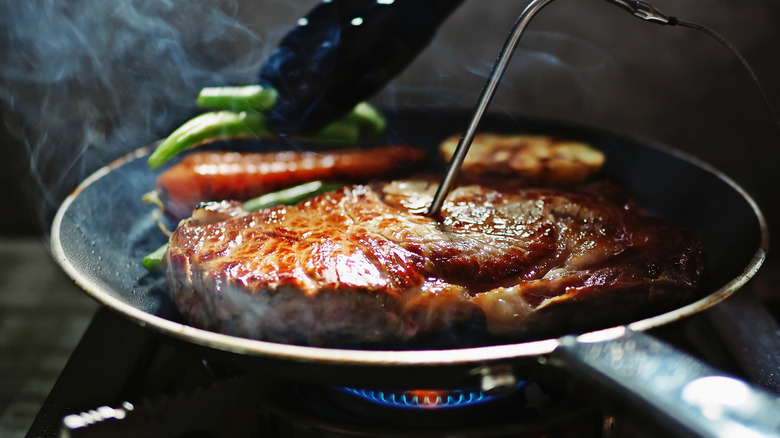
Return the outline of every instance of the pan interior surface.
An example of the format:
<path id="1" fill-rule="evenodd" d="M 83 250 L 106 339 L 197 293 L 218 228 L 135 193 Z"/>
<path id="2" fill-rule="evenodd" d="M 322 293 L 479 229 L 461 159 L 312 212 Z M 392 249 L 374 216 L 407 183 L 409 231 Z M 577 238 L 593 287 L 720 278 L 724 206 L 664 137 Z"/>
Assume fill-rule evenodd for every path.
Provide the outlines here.
<path id="1" fill-rule="evenodd" d="M 52 251 L 63 269 L 93 298 L 137 322 L 188 343 L 241 355 L 324 364 L 383 365 L 450 365 L 545 354 L 557 346 L 555 339 L 441 350 L 333 349 L 280 344 L 239 338 L 198 329 L 185 324 L 168 294 L 164 276 L 145 271 L 140 260 L 166 241 L 151 213 L 156 208 L 141 201 L 143 194 L 153 189 L 157 173 L 148 169 L 144 155 L 148 150 L 141 150 L 90 176 L 58 210 L 52 229 Z M 768 232 L 762 215 L 751 198 L 728 178 L 696 159 L 666 147 L 647 141 L 594 128 L 578 126 L 563 122 L 490 115 L 481 124 L 481 131 L 550 135 L 584 141 L 604 151 L 607 156 L 604 175 L 620 184 L 636 202 L 651 213 L 697 233 L 704 242 L 711 275 L 706 286 L 706 297 L 681 309 L 634 323 L 631 327 L 642 330 L 664 324 L 704 309 L 725 298 L 750 278 L 762 263 L 768 242 Z M 440 141 L 462 129 L 468 114 L 439 111 L 403 111 L 388 114 L 390 130 L 387 141 L 435 149 Z"/>

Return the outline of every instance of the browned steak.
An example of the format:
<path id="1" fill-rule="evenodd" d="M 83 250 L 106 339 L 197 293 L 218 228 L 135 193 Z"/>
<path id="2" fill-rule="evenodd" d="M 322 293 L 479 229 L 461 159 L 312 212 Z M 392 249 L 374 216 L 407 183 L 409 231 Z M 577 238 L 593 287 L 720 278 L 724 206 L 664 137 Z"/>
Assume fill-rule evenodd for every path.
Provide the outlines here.
<path id="1" fill-rule="evenodd" d="M 603 325 L 676 306 L 696 294 L 705 266 L 702 246 L 696 237 L 644 213 L 613 185 L 602 182 L 573 191 L 504 187 L 476 184 L 458 187 L 450 195 L 438 219 L 423 216 L 435 190 L 435 183 L 421 179 L 345 187 L 290 207 L 279 207 L 248 214 L 235 204 L 223 203 L 195 211 L 193 218 L 183 221 L 171 238 L 163 268 L 173 297 L 182 315 L 193 325 L 233 335 L 273 341 L 317 345 L 405 340 L 467 321 L 483 321 L 490 332 L 500 336 L 536 336 Z"/>

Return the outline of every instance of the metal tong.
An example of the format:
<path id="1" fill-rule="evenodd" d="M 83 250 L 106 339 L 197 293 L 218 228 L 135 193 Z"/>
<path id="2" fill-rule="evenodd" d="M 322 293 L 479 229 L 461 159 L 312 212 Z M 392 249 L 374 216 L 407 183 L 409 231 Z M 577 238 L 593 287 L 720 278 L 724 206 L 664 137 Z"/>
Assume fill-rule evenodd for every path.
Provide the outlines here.
<path id="1" fill-rule="evenodd" d="M 516 21 L 513 28 L 499 53 L 497 60 L 483 89 L 471 119 L 451 159 L 443 179 L 437 190 L 428 212 L 428 216 L 435 217 L 440 213 L 445 199 L 454 186 L 456 177 L 475 135 L 477 127 L 492 99 L 509 62 L 524 31 L 534 16 L 545 6 L 552 2 L 552 0 L 533 0 L 524 10 Z M 634 0 L 605 0 L 620 7 L 637 17 L 660 24 L 675 24 L 677 20 L 660 12 L 654 7 L 646 2 Z"/>

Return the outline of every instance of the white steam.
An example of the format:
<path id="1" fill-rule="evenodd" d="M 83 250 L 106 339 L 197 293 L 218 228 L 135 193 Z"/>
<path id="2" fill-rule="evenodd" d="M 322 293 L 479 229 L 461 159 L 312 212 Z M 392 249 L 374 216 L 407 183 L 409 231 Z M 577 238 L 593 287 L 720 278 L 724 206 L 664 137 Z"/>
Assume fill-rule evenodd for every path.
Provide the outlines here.
<path id="1" fill-rule="evenodd" d="M 195 97 L 202 86 L 253 82 L 265 53 L 262 39 L 239 19 L 241 12 L 237 3 L 228 1 L 96 0 L 52 1 L 32 0 L 15 2 L 3 2 L 0 6 L 0 58 L 4 60 L 0 73 L 0 97 L 9 127 L 25 141 L 31 160 L 31 171 L 39 186 L 43 215 L 49 213 L 82 178 L 99 167 L 123 154 L 159 138 L 193 113 Z"/>
<path id="2" fill-rule="evenodd" d="M 61 0 L 0 1 L 0 61 L 0 100 L 8 127 L 25 141 L 30 156 L 32 173 L 38 186 L 43 220 L 48 220 L 63 198 L 88 174 L 125 153 L 163 137 L 197 111 L 194 104 L 198 92 L 203 86 L 254 83 L 262 62 L 277 42 L 317 0 L 280 1 L 242 0 Z M 434 106 L 472 108 L 518 10 L 507 11 L 504 6 L 487 8 L 480 2 L 466 2 L 444 25 L 428 49 L 402 75 L 374 99 L 379 106 Z M 546 105 L 550 88 L 567 98 L 612 82 L 613 59 L 584 41 L 532 30 L 525 36 L 493 104 L 493 109 L 505 108 L 508 112 L 524 112 L 527 108 Z"/>

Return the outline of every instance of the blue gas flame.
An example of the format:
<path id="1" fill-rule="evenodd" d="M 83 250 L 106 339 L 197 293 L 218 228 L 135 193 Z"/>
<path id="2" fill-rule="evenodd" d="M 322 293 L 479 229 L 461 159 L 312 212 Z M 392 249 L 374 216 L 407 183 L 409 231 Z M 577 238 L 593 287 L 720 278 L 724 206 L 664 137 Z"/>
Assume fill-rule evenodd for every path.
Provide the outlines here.
<path id="1" fill-rule="evenodd" d="M 396 408 L 421 409 L 435 408 L 439 409 L 454 408 L 478 405 L 503 397 L 509 394 L 489 395 L 477 389 L 429 390 L 388 390 L 366 389 L 347 387 L 336 387 L 341 391 L 369 401 L 378 405 Z"/>

